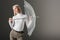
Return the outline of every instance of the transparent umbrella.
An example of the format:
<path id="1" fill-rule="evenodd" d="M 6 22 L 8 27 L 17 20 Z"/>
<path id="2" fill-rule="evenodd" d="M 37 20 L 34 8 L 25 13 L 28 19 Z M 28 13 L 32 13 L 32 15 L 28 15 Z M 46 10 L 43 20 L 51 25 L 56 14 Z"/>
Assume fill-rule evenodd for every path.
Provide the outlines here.
<path id="1" fill-rule="evenodd" d="M 28 35 L 31 36 L 33 31 L 34 31 L 36 24 L 36 17 L 35 12 L 32 6 L 25 0 L 24 1 L 24 9 L 25 13 L 28 17 L 27 21 L 26 25 L 27 24 Z"/>

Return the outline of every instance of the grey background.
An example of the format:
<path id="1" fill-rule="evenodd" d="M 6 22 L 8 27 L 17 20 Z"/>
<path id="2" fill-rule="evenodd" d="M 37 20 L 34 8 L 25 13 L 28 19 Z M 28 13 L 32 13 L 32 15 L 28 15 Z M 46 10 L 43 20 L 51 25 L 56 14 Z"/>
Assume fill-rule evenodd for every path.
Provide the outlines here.
<path id="1" fill-rule="evenodd" d="M 27 0 L 32 5 L 36 13 L 36 16 L 37 16 L 36 27 L 33 33 L 30 38 L 31 40 L 60 40 L 60 0 Z M 0 1 L 0 40 L 9 40 L 9 32 L 10 32 L 10 28 L 8 24 L 8 18 L 11 17 L 12 14 L 12 10 L 11 7 L 14 3 L 18 3 L 19 4 L 21 2 L 20 6 L 21 5 L 22 9 L 23 9 L 23 5 L 21 5 L 21 4 L 23 4 L 23 1 L 22 0 L 21 1 L 19 0 L 19 1 L 15 1 L 16 0 L 12 1 L 12 0 L 2 0 Z M 13 2 L 15 2 L 13 3 Z M 10 13 L 11 13 L 11 14 Z"/>
<path id="2" fill-rule="evenodd" d="M 35 10 L 37 18 L 36 27 L 31 37 L 32 37 L 32 40 L 41 40 L 39 39 L 44 40 L 59 40 L 60 38 L 60 0 L 27 0 L 33 7 Z"/>

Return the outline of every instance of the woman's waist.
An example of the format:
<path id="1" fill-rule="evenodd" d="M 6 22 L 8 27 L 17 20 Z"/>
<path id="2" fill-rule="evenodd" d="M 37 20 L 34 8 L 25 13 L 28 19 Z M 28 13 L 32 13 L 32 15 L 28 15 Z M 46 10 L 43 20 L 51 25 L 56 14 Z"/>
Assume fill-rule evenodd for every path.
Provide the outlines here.
<path id="1" fill-rule="evenodd" d="M 24 30 L 20 30 L 12 29 L 14 31 L 20 33 L 24 33 Z"/>

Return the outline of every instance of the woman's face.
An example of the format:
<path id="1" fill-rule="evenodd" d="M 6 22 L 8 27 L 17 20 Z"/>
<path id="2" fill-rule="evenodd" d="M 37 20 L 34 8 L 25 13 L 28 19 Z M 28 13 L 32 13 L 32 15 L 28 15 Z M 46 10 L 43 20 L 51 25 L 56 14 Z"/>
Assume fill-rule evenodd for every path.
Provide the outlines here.
<path id="1" fill-rule="evenodd" d="M 13 10 L 14 13 L 18 13 L 18 8 L 16 6 Z"/>

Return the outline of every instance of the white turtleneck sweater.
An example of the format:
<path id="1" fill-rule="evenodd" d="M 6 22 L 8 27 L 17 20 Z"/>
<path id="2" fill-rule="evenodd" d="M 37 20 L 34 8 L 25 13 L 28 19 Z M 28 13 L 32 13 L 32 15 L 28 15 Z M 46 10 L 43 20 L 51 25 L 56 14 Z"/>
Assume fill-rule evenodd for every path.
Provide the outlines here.
<path id="1" fill-rule="evenodd" d="M 21 13 L 16 14 L 18 15 L 13 16 L 12 20 L 13 18 L 13 20 L 12 24 L 9 20 L 10 27 L 15 30 L 18 31 L 23 31 L 24 27 L 24 23 L 26 22 L 27 16 L 28 15 L 24 15 Z"/>

